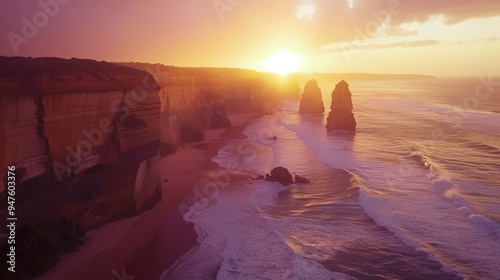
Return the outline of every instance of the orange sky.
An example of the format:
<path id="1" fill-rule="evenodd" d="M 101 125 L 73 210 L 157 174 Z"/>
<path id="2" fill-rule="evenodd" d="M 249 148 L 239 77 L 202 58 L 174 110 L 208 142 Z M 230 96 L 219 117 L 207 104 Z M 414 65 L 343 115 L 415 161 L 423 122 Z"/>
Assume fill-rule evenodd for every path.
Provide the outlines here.
<path id="1" fill-rule="evenodd" d="M 434 74 L 439 76 L 500 74 L 500 0 L 453 0 L 431 1 L 401 0 L 278 0 L 274 1 L 254 0 L 146 0 L 142 1 L 124 0 L 41 0 L 37 1 L 19 0 L 2 4 L 0 15 L 0 55 L 77 57 L 111 61 L 131 61 L 154 62 L 183 66 L 220 66 L 249 68 L 265 71 L 264 61 L 278 52 L 287 51 L 299 55 L 301 62 L 298 72 L 350 72 Z"/>

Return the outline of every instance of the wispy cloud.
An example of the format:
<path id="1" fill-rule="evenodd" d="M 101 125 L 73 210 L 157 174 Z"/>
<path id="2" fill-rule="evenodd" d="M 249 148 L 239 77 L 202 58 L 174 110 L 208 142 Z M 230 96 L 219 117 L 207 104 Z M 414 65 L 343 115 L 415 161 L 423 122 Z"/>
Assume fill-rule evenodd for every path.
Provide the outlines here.
<path id="1" fill-rule="evenodd" d="M 364 49 L 376 49 L 399 48 L 406 48 L 427 46 L 434 45 L 438 45 L 441 43 L 436 40 L 418 40 L 414 41 L 400 41 L 389 43 L 361 43 L 357 44 L 351 43 L 337 43 L 329 46 L 316 49 L 316 53 L 321 54 L 337 52 L 343 52 L 355 49 L 363 48 Z"/>
<path id="2" fill-rule="evenodd" d="M 360 28 L 357 33 L 351 40 L 347 40 L 340 42 L 334 42 L 315 48 L 315 52 L 325 53 L 349 50 L 350 49 L 375 49 L 405 47 L 419 47 L 433 45 L 438 45 L 470 43 L 486 43 L 496 41 L 500 36 L 500 29 L 489 28 L 500 22 L 500 17 L 496 18 L 472 19 L 451 25 L 446 23 L 446 18 L 442 15 L 431 15 L 426 22 L 408 22 L 395 26 L 385 27 L 385 32 L 382 34 L 379 32 L 367 35 Z"/>
<path id="3" fill-rule="evenodd" d="M 349 8 L 352 8 L 350 9 L 354 8 L 355 4 L 356 4 L 357 0 L 347 0 Z"/>
<path id="4" fill-rule="evenodd" d="M 298 6 L 297 11 L 297 15 L 300 19 L 307 18 L 312 19 L 316 11 L 316 7 L 315 4 L 308 0 L 306 0 Z"/>
<path id="5" fill-rule="evenodd" d="M 180 65 L 190 65 L 260 67 L 260 60 L 286 48 L 305 57 L 315 50 L 328 51 L 338 49 L 338 44 L 350 46 L 355 44 L 372 49 L 406 47 L 409 52 L 419 51 L 418 47 L 437 40 L 443 46 L 474 41 L 489 38 L 500 37 L 500 0 L 444 0 L 438 1 L 400 0 L 274 0 L 231 1 L 227 0 L 180 1 L 151 0 L 145 1 L 107 1 L 89 0 L 85 1 L 73 1 L 54 18 L 50 18 L 50 22 L 30 44 L 23 45 L 20 55 L 35 56 L 88 57 L 98 59 L 122 61 L 127 60 L 161 62 Z M 38 1 L 4 1 L 0 14 L 0 55 L 14 55 L 7 35 L 11 32 L 19 33 L 30 28 L 25 23 L 26 19 L 33 23 L 39 9 Z M 358 35 L 359 30 L 369 34 L 367 41 Z M 221 10 L 214 9 L 214 2 L 218 3 Z M 220 13 L 224 13 L 224 21 L 220 21 Z M 371 54 L 362 54 L 364 60 Z M 395 8 L 398 12 L 390 12 L 391 8 Z M 102 48 L 102 42 L 106 42 L 106 48 Z M 491 42 L 493 47 L 499 42 Z"/>

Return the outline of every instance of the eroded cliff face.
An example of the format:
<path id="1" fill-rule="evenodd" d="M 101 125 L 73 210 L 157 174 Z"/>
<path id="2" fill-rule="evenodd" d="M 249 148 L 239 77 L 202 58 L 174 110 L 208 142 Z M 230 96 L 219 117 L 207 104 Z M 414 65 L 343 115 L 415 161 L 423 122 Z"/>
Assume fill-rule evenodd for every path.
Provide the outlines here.
<path id="1" fill-rule="evenodd" d="M 119 65 L 128 66 L 147 71 L 152 75 L 161 86 L 160 97 L 162 114 L 161 125 L 163 142 L 178 145 L 180 141 L 179 132 L 183 126 L 189 126 L 201 130 L 212 128 L 218 128 L 230 126 L 230 122 L 226 115 L 236 113 L 270 113 L 279 102 L 286 98 L 299 98 L 299 86 L 297 77 L 293 76 L 284 77 L 276 74 L 262 73 L 250 70 L 225 68 L 191 68 L 168 66 L 160 64 L 132 63 L 119 63 Z"/>
<path id="2" fill-rule="evenodd" d="M 0 193 L 5 190 L 7 166 L 16 166 L 18 219 L 26 224 L 52 221 L 63 215 L 85 228 L 90 228 L 149 209 L 161 196 L 159 177 L 159 143 L 177 145 L 181 142 L 180 131 L 187 126 L 201 130 L 231 126 L 227 113 L 261 113 L 272 112 L 275 105 L 285 98 L 299 98 L 298 78 L 239 69 L 201 68 L 182 68 L 157 64 L 125 63 L 116 64 L 78 59 L 0 57 L 0 150 L 0 174 L 2 178 Z"/>
<path id="3" fill-rule="evenodd" d="M 351 94 L 348 83 L 343 80 L 337 84 L 332 94 L 331 112 L 329 114 L 327 121 L 327 130 L 340 130 L 355 131 L 356 127 L 356 122 L 354 116 L 352 112 L 353 108 Z"/>
<path id="4" fill-rule="evenodd" d="M 53 220 L 63 215 L 87 229 L 150 208 L 161 194 L 159 181 L 158 150 L 160 139 L 160 115 L 159 86 L 149 73 L 104 62 L 77 59 L 0 57 L 0 106 L 2 110 L 0 122 L 0 146 L 1 150 L 0 167 L 2 177 L 1 192 L 6 188 L 6 171 L 8 166 L 16 166 L 18 219 L 24 223 L 37 223 Z"/>

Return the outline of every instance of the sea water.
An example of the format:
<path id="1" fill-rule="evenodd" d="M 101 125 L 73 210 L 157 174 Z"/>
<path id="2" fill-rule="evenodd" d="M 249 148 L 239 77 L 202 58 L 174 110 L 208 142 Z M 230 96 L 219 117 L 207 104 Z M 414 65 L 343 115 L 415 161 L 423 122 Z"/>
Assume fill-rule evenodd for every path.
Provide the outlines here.
<path id="1" fill-rule="evenodd" d="M 326 115 L 298 115 L 298 101 L 285 101 L 277 114 L 253 121 L 244 132 L 248 138 L 244 144 L 228 144 L 213 160 L 223 166 L 229 165 L 263 175 L 275 166 L 286 166 L 292 173 L 307 177 L 312 183 L 287 186 L 264 181 L 251 181 L 222 188 L 212 195 L 215 202 L 205 207 L 194 207 L 184 216 L 187 221 L 193 222 L 199 235 L 199 243 L 164 275 L 164 279 L 500 279 L 500 88 L 488 77 L 470 79 L 444 79 L 424 81 L 357 81 L 350 83 L 357 126 L 357 132 L 326 132 Z M 334 83 L 320 83 L 326 108 L 330 103 Z"/>

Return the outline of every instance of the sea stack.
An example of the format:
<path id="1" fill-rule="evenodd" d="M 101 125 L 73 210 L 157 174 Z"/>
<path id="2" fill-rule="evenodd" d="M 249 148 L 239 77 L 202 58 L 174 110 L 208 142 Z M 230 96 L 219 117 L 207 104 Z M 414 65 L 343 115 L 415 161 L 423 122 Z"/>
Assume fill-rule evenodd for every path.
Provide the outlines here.
<path id="1" fill-rule="evenodd" d="M 352 112 L 353 107 L 352 104 L 351 94 L 348 83 L 343 80 L 337 84 L 332 94 L 331 112 L 329 114 L 327 121 L 327 130 L 340 130 L 355 131 L 356 127 L 356 122 L 354 116 Z"/>
<path id="2" fill-rule="evenodd" d="M 299 112 L 302 113 L 323 114 L 325 110 L 322 98 L 321 90 L 318 85 L 316 80 L 312 79 L 307 82 L 304 88 L 304 92 L 301 100 Z"/>

